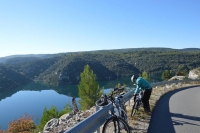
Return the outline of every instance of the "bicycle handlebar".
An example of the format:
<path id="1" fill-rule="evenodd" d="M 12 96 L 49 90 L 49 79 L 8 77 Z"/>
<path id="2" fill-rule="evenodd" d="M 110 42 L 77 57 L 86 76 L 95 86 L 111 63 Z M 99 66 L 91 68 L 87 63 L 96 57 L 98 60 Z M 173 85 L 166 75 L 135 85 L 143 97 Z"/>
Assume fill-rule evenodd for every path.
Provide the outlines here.
<path id="1" fill-rule="evenodd" d="M 113 90 L 110 96 L 108 96 L 105 94 L 98 100 L 96 102 L 97 105 L 100 106 L 104 106 L 108 104 L 108 100 L 111 100 L 109 101 L 114 102 L 114 98 L 115 99 L 113 96 L 115 92 L 117 92 L 115 93 L 121 92 L 125 90 L 125 87 L 120 87 L 122 88 L 114 88 L 114 92 Z"/>

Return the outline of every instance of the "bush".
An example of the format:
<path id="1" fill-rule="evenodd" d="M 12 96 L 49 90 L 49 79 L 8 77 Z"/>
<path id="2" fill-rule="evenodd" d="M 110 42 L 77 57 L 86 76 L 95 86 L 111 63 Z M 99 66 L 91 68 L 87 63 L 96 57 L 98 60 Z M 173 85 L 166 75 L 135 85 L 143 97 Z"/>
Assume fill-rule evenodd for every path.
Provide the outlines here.
<path id="1" fill-rule="evenodd" d="M 58 111 L 55 106 L 52 106 L 51 109 L 47 110 L 46 107 L 44 108 L 42 117 L 40 121 L 40 124 L 38 126 L 39 129 L 42 130 L 43 130 L 43 129 L 47 122 L 53 118 L 58 118 L 59 116 Z"/>
<path id="2" fill-rule="evenodd" d="M 61 117 L 61 116 L 70 112 L 71 112 L 72 109 L 71 108 L 69 104 L 66 104 L 66 105 L 63 110 L 59 113 L 59 117 Z"/>
<path id="3" fill-rule="evenodd" d="M 8 132 L 9 133 L 31 133 L 36 127 L 34 122 L 33 121 L 31 116 L 24 115 L 24 116 L 20 118 L 17 120 L 13 120 L 13 121 L 9 123 Z"/>
<path id="4" fill-rule="evenodd" d="M 58 118 L 64 114 L 69 113 L 71 110 L 71 108 L 69 104 L 67 104 L 63 110 L 59 113 L 59 112 L 55 106 L 52 106 L 51 109 L 47 110 L 46 107 L 44 108 L 42 117 L 40 121 L 40 123 L 37 128 L 38 128 L 38 130 L 42 131 L 44 127 L 48 121 L 54 118 Z"/>

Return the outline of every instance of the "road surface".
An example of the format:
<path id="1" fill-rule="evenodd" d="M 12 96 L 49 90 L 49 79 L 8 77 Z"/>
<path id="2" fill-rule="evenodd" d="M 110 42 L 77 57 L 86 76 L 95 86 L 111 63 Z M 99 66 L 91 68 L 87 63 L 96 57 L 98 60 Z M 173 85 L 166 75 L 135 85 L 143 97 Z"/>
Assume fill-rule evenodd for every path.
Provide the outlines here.
<path id="1" fill-rule="evenodd" d="M 156 107 L 152 113 L 151 119 L 148 131 L 148 133 L 200 133 L 200 86 L 195 86 L 197 87 L 187 87 L 182 89 L 178 89 L 174 91 L 168 93 L 161 98 L 157 104 Z"/>

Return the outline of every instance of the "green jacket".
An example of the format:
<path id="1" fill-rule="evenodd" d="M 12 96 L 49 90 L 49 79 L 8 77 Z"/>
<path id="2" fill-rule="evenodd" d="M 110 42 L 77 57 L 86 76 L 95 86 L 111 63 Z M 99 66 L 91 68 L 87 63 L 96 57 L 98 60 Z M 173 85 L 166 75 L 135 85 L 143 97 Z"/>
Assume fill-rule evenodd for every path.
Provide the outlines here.
<path id="1" fill-rule="evenodd" d="M 146 80 L 141 77 L 138 77 L 136 81 L 136 86 L 137 84 L 134 94 L 140 93 L 138 92 L 142 89 L 152 89 L 152 87 L 150 83 Z"/>

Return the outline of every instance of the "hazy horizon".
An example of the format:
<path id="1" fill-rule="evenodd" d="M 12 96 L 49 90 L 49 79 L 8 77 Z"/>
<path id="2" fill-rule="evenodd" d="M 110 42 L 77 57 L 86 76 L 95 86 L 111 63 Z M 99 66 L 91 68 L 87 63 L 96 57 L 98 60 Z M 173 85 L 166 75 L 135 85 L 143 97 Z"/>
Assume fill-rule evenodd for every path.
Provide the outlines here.
<path id="1" fill-rule="evenodd" d="M 99 50 L 82 51 L 78 51 L 70 52 L 54 53 L 44 53 L 32 54 L 34 53 L 27 54 L 23 54 L 11 55 L 0 57 L 1 58 L 13 56 L 18 56 L 33 55 L 47 55 L 58 54 L 67 53 L 82 52 L 87 52 L 100 51 L 109 50 L 107 51 L 112 50 L 121 50 L 119 49 L 101 49 Z M 195 47 L 188 48 L 190 47 L 186 48 L 183 48 L 179 49 L 175 48 L 161 47 L 143 47 L 139 48 L 120 48 L 123 49 L 141 49 L 145 48 L 143 49 L 150 48 L 159 48 L 174 49 L 180 50 L 185 49 L 200 49 L 200 48 L 193 48 Z"/>

